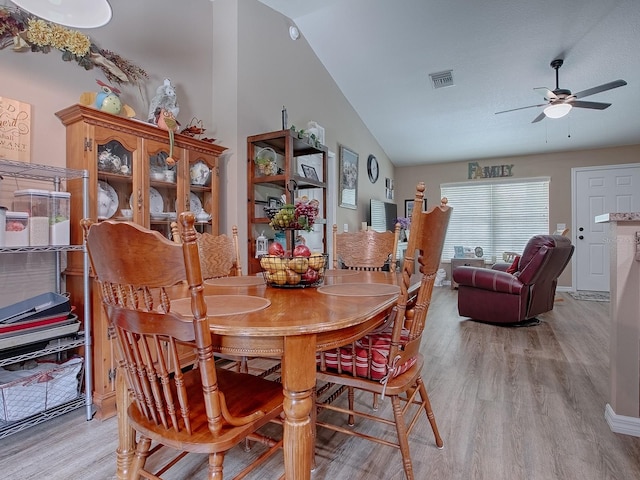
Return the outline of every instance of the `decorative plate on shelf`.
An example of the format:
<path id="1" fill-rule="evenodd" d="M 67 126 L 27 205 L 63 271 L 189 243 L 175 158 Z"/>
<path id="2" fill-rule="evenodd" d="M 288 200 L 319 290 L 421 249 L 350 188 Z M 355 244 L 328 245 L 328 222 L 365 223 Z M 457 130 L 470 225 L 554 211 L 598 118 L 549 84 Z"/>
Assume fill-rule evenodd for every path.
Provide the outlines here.
<path id="1" fill-rule="evenodd" d="M 157 213 L 162 213 L 164 210 L 164 201 L 162 196 L 154 187 L 150 187 L 149 194 L 150 215 Z M 134 193 L 132 193 L 129 200 L 129 204 L 132 209 L 134 208 Z"/>
<path id="2" fill-rule="evenodd" d="M 164 203 L 163 198 L 156 188 L 150 187 L 150 193 L 149 191 L 150 199 L 150 211 L 153 215 L 153 213 L 162 213 L 164 210 Z"/>
<path id="3" fill-rule="evenodd" d="M 111 185 L 103 181 L 98 181 L 98 219 L 104 219 L 111 218 L 116 212 L 118 208 L 118 197 L 116 192 Z"/>
<path id="4" fill-rule="evenodd" d="M 190 192 L 190 207 L 192 212 L 197 215 L 199 213 L 203 211 L 203 209 L 202 204 L 200 199 L 197 195 L 192 192 Z"/>
<path id="5" fill-rule="evenodd" d="M 196 162 L 190 166 L 190 181 L 192 185 L 201 186 L 205 186 L 208 182 L 210 177 L 211 171 L 208 165 L 203 161 L 201 160 Z"/>
<path id="6" fill-rule="evenodd" d="M 200 199 L 195 193 L 191 192 L 190 193 L 190 211 L 196 215 L 199 213 L 204 211 L 201 200 Z M 178 209 L 177 204 L 177 199 L 176 202 L 176 210 Z"/>

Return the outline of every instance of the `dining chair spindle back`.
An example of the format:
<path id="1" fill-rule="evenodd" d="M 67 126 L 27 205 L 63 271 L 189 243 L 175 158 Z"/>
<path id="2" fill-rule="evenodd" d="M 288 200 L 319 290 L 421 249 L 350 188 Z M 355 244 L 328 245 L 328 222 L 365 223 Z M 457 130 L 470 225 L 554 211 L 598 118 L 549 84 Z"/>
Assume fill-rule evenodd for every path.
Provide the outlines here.
<path id="1" fill-rule="evenodd" d="M 233 225 L 231 238 L 225 234 L 215 235 L 206 232 L 198 233 L 196 242 L 199 248 L 202 275 L 204 280 L 215 278 L 230 276 L 242 276 L 242 266 L 240 260 L 237 225 Z M 171 222 L 172 239 L 177 243 L 181 243 L 181 236 L 177 222 Z"/>
<path id="2" fill-rule="evenodd" d="M 354 270 L 361 270 L 381 271 L 388 263 L 390 271 L 395 271 L 400 228 L 400 224 L 396 224 L 394 231 L 379 232 L 371 230 L 365 230 L 354 232 L 337 233 L 337 225 L 333 224 L 333 269 L 343 268 Z"/>

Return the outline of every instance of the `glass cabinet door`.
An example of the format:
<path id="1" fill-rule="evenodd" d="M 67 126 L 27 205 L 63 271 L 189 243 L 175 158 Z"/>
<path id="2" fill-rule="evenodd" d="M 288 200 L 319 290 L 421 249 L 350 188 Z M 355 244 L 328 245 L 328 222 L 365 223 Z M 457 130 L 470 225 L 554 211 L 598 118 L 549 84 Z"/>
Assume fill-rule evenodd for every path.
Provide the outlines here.
<path id="1" fill-rule="evenodd" d="M 92 218 L 122 220 L 133 220 L 134 212 L 129 200 L 132 196 L 133 188 L 134 168 L 138 145 L 135 137 L 128 135 L 114 135 L 113 131 L 97 128 L 95 134 L 95 157 L 92 165 L 89 165 L 89 170 L 95 172 L 97 180 L 97 189 L 96 204 L 89 206 L 96 212 L 91 212 Z"/>
<path id="2" fill-rule="evenodd" d="M 187 176 L 188 192 L 185 190 L 185 210 L 191 210 L 196 216 L 196 227 L 198 231 L 218 234 L 218 193 L 219 181 L 216 159 L 212 156 L 193 151 L 188 151 L 188 169 Z"/>
<path id="3" fill-rule="evenodd" d="M 167 160 L 169 156 L 169 146 L 155 141 L 145 141 L 145 160 L 147 168 L 144 180 L 148 185 L 148 201 L 149 225 L 151 229 L 159 231 L 168 238 L 171 238 L 170 222 L 177 218 L 177 185 L 179 164 L 182 160 L 183 154 L 182 149 L 174 148 L 173 157 L 177 163 L 168 165 Z"/>

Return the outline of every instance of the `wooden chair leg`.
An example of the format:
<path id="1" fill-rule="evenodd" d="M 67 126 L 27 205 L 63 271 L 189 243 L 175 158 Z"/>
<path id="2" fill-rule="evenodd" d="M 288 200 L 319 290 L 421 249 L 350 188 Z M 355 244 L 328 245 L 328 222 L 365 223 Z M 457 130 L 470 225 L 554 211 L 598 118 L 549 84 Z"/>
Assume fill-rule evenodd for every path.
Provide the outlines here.
<path id="1" fill-rule="evenodd" d="M 408 433 L 402 409 L 402 403 L 399 397 L 394 395 L 395 396 L 391 396 L 392 406 L 400 449 L 405 473 L 408 480 L 414 480 L 411 457 L 409 448 Z"/>
<path id="2" fill-rule="evenodd" d="M 238 371 L 242 373 L 248 373 L 248 357 L 246 356 L 242 356 L 239 362 L 239 367 Z"/>
<path id="3" fill-rule="evenodd" d="M 419 377 L 417 381 L 420 395 L 424 404 L 425 411 L 433 432 L 434 434 L 436 444 L 439 449 L 443 449 L 443 441 L 440 435 L 435 419 L 427 392 L 421 377 Z"/>
<path id="4" fill-rule="evenodd" d="M 317 418 L 318 410 L 316 406 L 317 394 L 317 390 L 314 386 L 312 394 L 312 407 L 310 415 L 311 419 L 312 429 L 312 435 L 313 439 L 311 453 L 311 460 L 310 464 L 312 473 L 316 468 L 316 460 L 315 456 L 316 450 L 317 428 L 316 422 Z"/>
<path id="5" fill-rule="evenodd" d="M 209 455 L 208 478 L 210 480 L 223 480 L 223 469 L 224 453 L 213 453 Z"/>
<path id="6" fill-rule="evenodd" d="M 140 477 L 140 471 L 144 469 L 149 453 L 151 445 L 151 439 L 145 437 L 141 437 L 138 441 L 136 450 L 130 469 L 131 467 L 130 473 L 128 477 L 129 479 L 138 480 Z"/>
<path id="7" fill-rule="evenodd" d="M 353 387 L 348 387 L 348 400 L 349 410 L 352 411 L 354 410 L 354 406 L 355 390 Z M 355 417 L 354 415 L 350 413 L 348 417 L 348 425 L 350 426 L 354 426 L 355 424 Z"/>

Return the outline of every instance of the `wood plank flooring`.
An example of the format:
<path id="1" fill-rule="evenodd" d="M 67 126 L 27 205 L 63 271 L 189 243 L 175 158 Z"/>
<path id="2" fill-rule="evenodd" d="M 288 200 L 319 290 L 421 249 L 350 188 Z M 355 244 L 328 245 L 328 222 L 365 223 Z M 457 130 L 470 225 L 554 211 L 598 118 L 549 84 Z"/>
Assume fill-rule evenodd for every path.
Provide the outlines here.
<path id="1" fill-rule="evenodd" d="M 424 376 L 445 447 L 438 451 L 424 416 L 412 434 L 411 443 L 416 479 L 471 480 L 634 480 L 640 479 L 640 438 L 612 433 L 603 418 L 609 390 L 608 351 L 609 303 L 579 301 L 562 292 L 553 312 L 540 316 L 542 323 L 535 327 L 507 328 L 471 322 L 457 315 L 456 292 L 445 287 L 435 290 L 424 339 L 424 349 L 427 359 Z M 86 422 L 82 409 L 0 440 L 0 470 L 2 478 L 17 480 L 46 479 L 55 480 L 115 480 L 115 454 L 117 430 L 115 419 Z M 318 431 L 315 479 L 348 480 L 404 479 L 399 451 L 325 430 Z M 177 466 L 167 479 L 205 478 L 206 458 L 193 456 Z M 247 456 L 260 454 L 257 445 L 249 454 L 237 447 L 228 454 L 225 465 L 228 474 L 238 470 Z M 282 473 L 282 455 L 277 455 L 251 479 L 277 479 Z M 357 398 L 365 405 L 371 405 L 370 394 Z M 389 401 L 380 406 L 390 411 Z M 278 434 L 278 426 L 269 426 Z"/>

